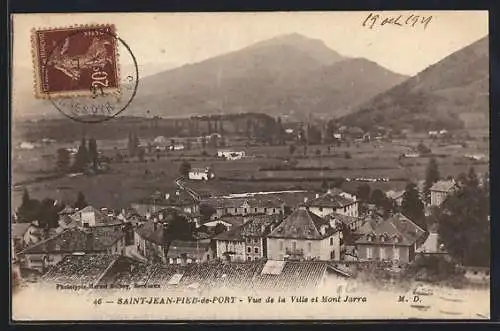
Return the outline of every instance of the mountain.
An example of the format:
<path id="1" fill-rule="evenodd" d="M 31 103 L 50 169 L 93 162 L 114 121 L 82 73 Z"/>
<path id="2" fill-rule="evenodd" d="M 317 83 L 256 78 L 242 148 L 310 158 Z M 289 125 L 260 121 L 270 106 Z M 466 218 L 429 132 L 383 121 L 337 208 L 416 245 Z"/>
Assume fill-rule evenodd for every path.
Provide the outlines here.
<path id="1" fill-rule="evenodd" d="M 266 113 L 273 116 L 288 115 L 297 118 L 305 118 L 309 113 L 330 117 L 348 112 L 361 102 L 403 81 L 406 77 L 392 72 L 365 59 L 353 59 L 344 57 L 327 47 L 322 41 L 305 37 L 298 34 L 290 34 L 259 42 L 237 51 L 218 56 L 198 63 L 183 66 L 144 78 L 141 82 L 138 93 L 129 114 L 143 115 L 147 112 L 164 117 L 224 113 L 241 113 L 245 112 Z"/>
<path id="2" fill-rule="evenodd" d="M 376 96 L 359 107 L 357 111 L 340 119 L 344 124 L 368 128 L 374 124 L 396 128 L 410 128 L 418 131 L 423 130 L 446 128 L 450 129 L 459 128 L 487 128 L 489 124 L 489 73 L 488 38 L 485 37 L 448 56 L 397 86 Z"/>

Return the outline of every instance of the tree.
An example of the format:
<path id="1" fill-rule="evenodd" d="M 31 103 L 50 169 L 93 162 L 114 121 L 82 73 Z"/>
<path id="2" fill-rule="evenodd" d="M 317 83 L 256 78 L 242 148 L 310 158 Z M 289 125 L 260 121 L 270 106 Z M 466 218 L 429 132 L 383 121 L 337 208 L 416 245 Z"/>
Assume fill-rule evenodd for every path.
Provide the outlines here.
<path id="1" fill-rule="evenodd" d="M 323 190 L 328 190 L 329 188 L 329 184 L 326 178 L 325 177 L 322 181 L 321 188 Z"/>
<path id="2" fill-rule="evenodd" d="M 217 223 L 214 229 L 214 235 L 216 235 L 227 231 L 226 225 L 225 227 L 224 224 L 220 223 Z"/>
<path id="3" fill-rule="evenodd" d="M 56 205 L 54 199 L 46 198 L 41 201 L 40 206 L 38 213 L 38 220 L 41 227 L 48 228 L 56 228 L 58 225 L 58 213 L 61 209 Z"/>
<path id="4" fill-rule="evenodd" d="M 73 172 L 74 171 L 83 171 L 86 169 L 89 162 L 88 150 L 87 150 L 85 138 L 82 138 L 81 143 L 77 152 L 74 163 L 72 167 Z"/>
<path id="5" fill-rule="evenodd" d="M 129 157 L 133 157 L 136 156 L 137 150 L 137 149 L 139 146 L 139 140 L 135 133 L 129 133 L 128 144 L 128 149 Z"/>
<path id="6" fill-rule="evenodd" d="M 70 165 L 70 155 L 69 151 L 65 148 L 59 148 L 57 151 L 57 155 L 56 166 L 57 170 L 62 173 L 66 173 L 69 169 Z"/>
<path id="7" fill-rule="evenodd" d="M 144 148 L 140 147 L 141 148 L 138 148 L 136 152 L 138 159 L 140 162 L 144 162 L 145 152 Z"/>
<path id="8" fill-rule="evenodd" d="M 22 223 L 28 223 L 36 220 L 39 212 L 40 202 L 35 199 L 31 199 L 31 198 L 27 189 L 25 189 L 23 195 L 22 202 L 17 211 L 18 221 Z"/>
<path id="9" fill-rule="evenodd" d="M 188 177 L 189 173 L 191 170 L 191 165 L 188 161 L 184 160 L 181 164 L 179 168 L 179 172 L 182 176 L 187 177 Z"/>
<path id="10" fill-rule="evenodd" d="M 95 139 L 94 138 L 90 138 L 88 143 L 88 147 L 89 161 L 91 162 L 94 169 L 95 170 L 97 169 L 98 165 L 98 156 L 97 143 Z"/>
<path id="11" fill-rule="evenodd" d="M 365 183 L 357 187 L 357 194 L 356 194 L 359 199 L 364 202 L 368 202 L 370 198 L 370 193 L 371 189 L 369 185 Z"/>
<path id="12" fill-rule="evenodd" d="M 427 227 L 425 221 L 424 205 L 420 198 L 418 190 L 415 184 L 409 183 L 406 187 L 403 197 L 401 208 L 401 212 L 412 221 L 423 229 L 427 231 Z"/>
<path id="13" fill-rule="evenodd" d="M 78 208 L 80 210 L 86 207 L 88 204 L 86 201 L 84 194 L 80 191 L 81 192 L 78 192 L 77 198 L 74 204 L 74 208 Z"/>
<path id="14" fill-rule="evenodd" d="M 424 155 L 429 154 L 431 153 L 431 149 L 424 145 L 423 143 L 419 143 L 417 147 L 417 150 L 419 153 Z"/>
<path id="15" fill-rule="evenodd" d="M 428 205 L 430 202 L 430 189 L 434 183 L 435 183 L 440 179 L 440 175 L 437 162 L 435 158 L 433 156 L 429 161 L 426 171 L 426 176 L 424 186 L 424 193 L 425 201 Z"/>
<path id="16" fill-rule="evenodd" d="M 214 207 L 210 205 L 206 204 L 201 204 L 200 207 L 200 213 L 202 216 L 204 220 L 206 220 L 210 219 L 213 214 L 215 214 L 216 211 Z"/>
<path id="17" fill-rule="evenodd" d="M 490 266 L 490 223 L 489 219 L 490 199 L 488 192 L 476 184 L 475 180 L 469 178 L 469 181 L 446 199 L 440 207 L 437 216 L 439 223 L 438 232 L 440 239 L 451 256 L 460 263 L 465 265 Z M 468 177 L 472 175 L 470 171 Z"/>

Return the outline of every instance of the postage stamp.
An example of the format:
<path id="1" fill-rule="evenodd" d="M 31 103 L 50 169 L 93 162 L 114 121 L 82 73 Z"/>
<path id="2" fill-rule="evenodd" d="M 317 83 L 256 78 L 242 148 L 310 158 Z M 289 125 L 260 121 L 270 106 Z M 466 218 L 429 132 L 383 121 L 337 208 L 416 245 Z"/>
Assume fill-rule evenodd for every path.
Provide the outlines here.
<path id="1" fill-rule="evenodd" d="M 36 98 L 47 98 L 103 94 L 119 93 L 119 71 L 117 45 L 114 25 L 85 25 L 62 28 L 40 29 L 32 29 L 32 49 L 35 82 L 34 84 Z"/>

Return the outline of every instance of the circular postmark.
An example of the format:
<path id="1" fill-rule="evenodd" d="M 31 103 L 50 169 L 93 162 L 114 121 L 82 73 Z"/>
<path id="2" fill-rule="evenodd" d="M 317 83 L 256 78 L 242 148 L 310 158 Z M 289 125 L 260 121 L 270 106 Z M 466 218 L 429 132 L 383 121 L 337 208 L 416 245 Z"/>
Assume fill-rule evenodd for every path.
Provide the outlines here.
<path id="1" fill-rule="evenodd" d="M 137 61 L 128 44 L 111 30 L 100 27 L 85 27 L 71 32 L 58 39 L 48 53 L 44 64 L 46 80 L 52 79 L 61 92 L 55 93 L 47 93 L 47 98 L 58 111 L 68 118 L 85 123 L 97 123 L 109 120 L 119 115 L 130 105 L 136 95 L 139 81 L 139 74 Z M 120 55 L 120 63 L 117 62 Z M 120 66 L 123 63 L 129 64 Z"/>

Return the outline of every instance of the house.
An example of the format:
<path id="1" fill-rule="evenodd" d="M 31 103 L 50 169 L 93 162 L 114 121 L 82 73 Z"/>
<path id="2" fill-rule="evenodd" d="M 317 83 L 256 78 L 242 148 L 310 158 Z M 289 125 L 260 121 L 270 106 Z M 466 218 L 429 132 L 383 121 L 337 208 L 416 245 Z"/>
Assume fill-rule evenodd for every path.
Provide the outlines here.
<path id="1" fill-rule="evenodd" d="M 216 257 L 222 259 L 227 259 L 231 261 L 250 261 L 267 258 L 267 248 L 266 235 L 272 231 L 283 219 L 283 215 L 255 215 L 249 216 L 247 222 L 239 226 L 233 227 L 229 230 L 218 235 L 213 238 L 216 249 Z"/>
<path id="2" fill-rule="evenodd" d="M 402 214 L 398 213 L 386 219 L 376 215 L 370 215 L 358 232 L 362 235 L 355 243 L 357 249 L 358 259 L 362 261 L 371 260 L 389 260 L 407 263 L 414 260 L 416 250 L 421 246 L 425 239 L 426 232 L 413 222 Z"/>
<path id="3" fill-rule="evenodd" d="M 174 144 L 169 146 L 169 150 L 173 151 L 177 151 L 184 150 L 184 145 L 182 144 Z"/>
<path id="4" fill-rule="evenodd" d="M 35 223 L 11 223 L 11 236 L 13 243 L 15 251 L 18 252 L 25 248 L 34 244 L 42 240 L 43 234 L 43 230 L 37 227 Z"/>
<path id="5" fill-rule="evenodd" d="M 249 216 L 239 216 L 227 215 L 222 217 L 208 220 L 201 224 L 204 226 L 208 228 L 214 228 L 219 224 L 223 225 L 227 230 L 230 230 L 231 228 L 239 226 L 247 222 L 249 218 Z"/>
<path id="6" fill-rule="evenodd" d="M 247 154 L 243 151 L 239 151 L 223 150 L 219 150 L 217 153 L 217 157 L 219 158 L 223 158 L 227 160 L 239 160 L 245 157 L 246 155 Z"/>
<path id="7" fill-rule="evenodd" d="M 24 267 L 41 271 L 60 262 L 66 255 L 77 254 L 121 254 L 125 246 L 125 235 L 121 224 L 115 225 L 95 226 L 87 228 L 72 228 L 66 230 L 27 248 L 19 253 L 21 263 Z"/>
<path id="8" fill-rule="evenodd" d="M 439 243 L 439 238 L 438 234 L 435 229 L 429 231 L 429 233 L 427 238 L 423 244 L 417 249 L 417 253 L 426 254 L 426 255 L 431 254 L 446 254 L 446 253 L 443 248 L 443 245 Z"/>
<path id="9" fill-rule="evenodd" d="M 321 260 L 325 261 L 334 260 L 340 260 L 341 256 L 342 242 L 342 235 L 340 226 L 323 218 L 312 212 L 303 204 L 289 216 L 267 236 L 267 254 L 269 259 L 278 260 L 290 259 L 309 260 Z"/>
<path id="10" fill-rule="evenodd" d="M 167 252 L 166 261 L 170 264 L 198 263 L 202 262 L 209 261 L 214 258 L 214 254 L 211 248 L 211 243 L 210 239 L 204 239 L 200 240 L 192 241 L 187 241 L 175 240 L 171 242 Z"/>
<path id="11" fill-rule="evenodd" d="M 358 202 L 355 196 L 337 189 L 328 190 L 326 194 L 320 195 L 316 195 L 315 199 L 308 200 L 306 203 L 310 211 L 321 217 L 323 217 L 329 214 L 334 213 L 341 214 L 349 216 L 358 217 Z"/>
<path id="12" fill-rule="evenodd" d="M 363 218 L 359 217 L 350 216 L 342 214 L 334 213 L 332 213 L 325 216 L 326 217 L 324 218 L 330 222 L 334 222 L 331 224 L 343 224 L 351 231 L 356 232 L 362 225 L 364 221 Z"/>
<path id="13" fill-rule="evenodd" d="M 77 226 L 78 227 L 92 227 L 97 226 L 117 224 L 122 222 L 113 216 L 111 216 L 91 206 L 87 206 L 82 209 L 75 212 L 69 216 L 73 221 L 72 223 L 66 224 L 69 227 Z M 60 220 L 66 223 L 70 220 L 63 216 Z"/>
<path id="14" fill-rule="evenodd" d="M 182 258 L 182 263 L 203 261 L 207 255 L 213 255 L 210 251 L 209 242 L 202 240 L 197 241 L 184 240 L 186 241 L 173 240 L 169 233 L 168 226 L 173 217 L 181 216 L 184 214 L 175 209 L 171 208 L 157 214 L 150 220 L 141 225 L 135 229 L 134 238 L 134 244 L 138 253 L 151 262 L 174 263 L 178 258 Z"/>
<path id="15" fill-rule="evenodd" d="M 431 206 L 438 206 L 442 204 L 448 196 L 458 189 L 458 184 L 453 180 L 442 180 L 433 184 L 430 189 L 431 197 Z"/>
<path id="16" fill-rule="evenodd" d="M 159 211 L 168 207 L 174 208 L 189 214 L 194 214 L 199 212 L 199 205 L 197 200 L 185 190 L 175 190 L 177 191 L 166 193 L 157 191 L 147 197 L 132 203 L 131 207 L 137 211 L 142 216 L 146 216 Z"/>
<path id="17" fill-rule="evenodd" d="M 239 215 L 243 216 L 247 215 L 268 214 L 266 215 L 284 214 L 285 208 L 285 203 L 279 198 L 268 196 L 252 196 L 254 197 L 236 198 L 213 198 L 205 200 L 202 203 L 212 206 L 216 212 L 212 215 L 212 219 L 218 219 L 228 215 L 234 216 Z"/>
<path id="18" fill-rule="evenodd" d="M 215 178 L 215 174 L 211 168 L 209 167 L 205 167 L 207 168 L 193 168 L 189 171 L 188 175 L 188 179 L 193 180 L 203 180 L 207 181 Z"/>
<path id="19" fill-rule="evenodd" d="M 401 206 L 403 199 L 403 197 L 405 192 L 404 190 L 400 190 L 396 191 L 394 190 L 393 190 L 386 191 L 386 197 L 394 201 L 397 206 Z"/>

